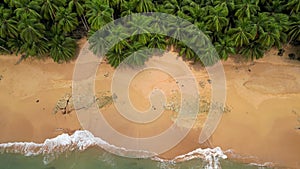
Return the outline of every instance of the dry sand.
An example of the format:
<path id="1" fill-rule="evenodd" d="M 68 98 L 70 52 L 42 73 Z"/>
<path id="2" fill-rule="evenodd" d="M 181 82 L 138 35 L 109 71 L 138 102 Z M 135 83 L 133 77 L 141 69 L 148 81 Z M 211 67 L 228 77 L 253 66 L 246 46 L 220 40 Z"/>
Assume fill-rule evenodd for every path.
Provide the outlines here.
<path id="1" fill-rule="evenodd" d="M 229 110 L 224 114 L 218 127 L 208 143 L 198 145 L 198 139 L 201 129 L 201 125 L 205 119 L 205 115 L 200 115 L 196 126 L 181 143 L 161 156 L 169 159 L 180 154 L 186 153 L 199 147 L 219 146 L 224 150 L 230 149 L 235 152 L 229 157 L 247 162 L 273 162 L 279 166 L 285 166 L 293 168 L 300 168 L 300 129 L 300 101 L 300 62 L 287 59 L 287 51 L 283 57 L 277 56 L 276 50 L 270 50 L 263 59 L 252 62 L 241 62 L 236 58 L 223 62 L 227 81 L 227 99 L 226 104 Z M 28 59 L 15 66 L 19 57 L 2 55 L 0 59 L 0 74 L 2 78 L 0 82 L 0 142 L 30 141 L 42 142 L 47 138 L 54 137 L 64 132 L 70 133 L 81 128 L 74 111 L 64 115 L 60 113 L 52 114 L 57 101 L 67 93 L 71 93 L 72 78 L 75 61 L 65 64 L 58 64 L 48 59 L 44 60 L 38 60 Z M 172 119 L 176 116 L 175 112 L 169 110 L 164 112 L 162 116 L 152 123 L 140 125 L 132 123 L 124 118 L 118 113 L 112 104 L 100 109 L 106 118 L 116 130 L 130 136 L 146 137 L 155 135 L 165 130 L 173 123 Z M 135 78 L 130 89 L 130 97 L 135 107 L 140 110 L 145 110 L 149 107 L 148 94 L 153 88 L 158 87 L 165 91 L 167 97 L 171 97 L 173 92 L 178 89 L 173 79 L 160 71 L 151 70 L 144 72 Z M 106 64 L 102 64 L 96 75 L 96 92 L 103 92 L 110 91 L 111 81 L 114 69 Z M 199 90 L 209 98 L 209 78 L 204 69 L 199 64 L 189 65 L 199 84 Z M 289 52 L 291 47 L 286 47 Z"/>

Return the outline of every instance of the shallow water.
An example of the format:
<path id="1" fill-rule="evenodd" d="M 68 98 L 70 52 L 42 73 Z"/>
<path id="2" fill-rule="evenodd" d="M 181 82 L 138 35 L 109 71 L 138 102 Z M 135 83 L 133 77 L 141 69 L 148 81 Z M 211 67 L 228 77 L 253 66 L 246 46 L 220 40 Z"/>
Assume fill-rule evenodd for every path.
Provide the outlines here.
<path id="1" fill-rule="evenodd" d="M 162 162 L 149 159 L 136 159 L 121 157 L 107 152 L 98 148 L 89 148 L 84 151 L 79 152 L 79 151 L 66 152 L 58 156 L 54 160 L 48 159 L 50 160 L 48 164 L 43 164 L 43 156 L 40 155 L 36 156 L 26 156 L 19 154 L 6 153 L 0 154 L 0 169 L 157 169 L 198 169 L 205 168 L 206 164 L 202 159 L 195 159 L 178 163 Z M 242 164 L 234 162 L 227 160 L 221 160 L 221 165 L 222 169 L 255 169 L 259 168 L 262 169 L 267 167 L 263 167 L 251 166 L 246 164 Z"/>
<path id="2" fill-rule="evenodd" d="M 165 160 L 157 157 L 153 158 L 129 158 L 118 156 L 107 151 L 106 150 L 131 157 L 138 154 L 138 157 L 149 157 L 150 152 L 142 151 L 133 151 L 111 145 L 100 138 L 92 136 L 93 134 L 85 130 L 80 130 L 71 135 L 63 134 L 51 139 L 47 139 L 44 143 L 22 142 L 6 143 L 0 144 L 0 169 L 157 169 L 199 169 L 203 168 L 210 169 L 217 169 L 221 168 L 226 169 L 246 169 L 265 168 L 263 167 L 251 166 L 246 164 L 242 164 L 226 160 L 227 157 L 222 150 L 218 147 L 211 149 L 210 148 L 204 149 L 200 148 L 183 155 L 178 156 L 172 160 Z"/>

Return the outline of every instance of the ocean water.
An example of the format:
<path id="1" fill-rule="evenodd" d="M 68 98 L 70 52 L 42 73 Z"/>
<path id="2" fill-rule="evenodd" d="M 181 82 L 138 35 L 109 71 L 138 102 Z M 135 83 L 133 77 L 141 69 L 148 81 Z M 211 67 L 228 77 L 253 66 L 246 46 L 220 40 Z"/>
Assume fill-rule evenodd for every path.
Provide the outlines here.
<path id="1" fill-rule="evenodd" d="M 141 159 L 123 157 L 110 153 L 103 149 L 113 149 L 124 154 L 137 153 L 141 154 L 146 152 L 134 152 L 130 151 L 110 145 L 99 138 L 95 137 L 88 131 L 77 131 L 71 136 L 64 134 L 52 139 L 48 139 L 43 143 L 39 144 L 35 143 L 10 143 L 0 144 L 0 169 L 200 169 L 204 168 L 211 169 L 215 169 L 219 168 L 226 169 L 261 169 L 266 167 L 253 166 L 248 164 L 243 164 L 231 161 L 226 159 L 226 155 L 222 152 L 220 148 L 208 149 L 198 149 L 189 153 L 177 157 L 173 160 L 165 160 L 158 158 L 139 158 Z"/>
<path id="2" fill-rule="evenodd" d="M 58 158 L 47 164 L 43 164 L 43 155 L 26 157 L 26 156 L 19 154 L 4 153 L 0 155 L 0 168 L 3 169 L 201 169 L 206 167 L 206 162 L 200 159 L 195 159 L 183 162 L 176 163 L 162 162 L 157 161 L 149 159 L 135 159 L 122 157 L 114 155 L 110 153 L 95 149 L 89 149 L 82 152 L 74 152 L 61 154 Z M 221 169 L 255 169 L 259 168 L 262 169 L 267 167 L 263 167 L 251 166 L 246 164 L 242 164 L 234 162 L 227 160 L 221 160 Z"/>

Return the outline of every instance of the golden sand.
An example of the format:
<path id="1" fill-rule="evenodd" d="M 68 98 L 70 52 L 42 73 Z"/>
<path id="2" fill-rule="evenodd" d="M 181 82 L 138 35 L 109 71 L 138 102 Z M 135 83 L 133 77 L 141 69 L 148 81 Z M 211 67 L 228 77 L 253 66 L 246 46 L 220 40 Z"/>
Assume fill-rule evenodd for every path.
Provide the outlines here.
<path id="1" fill-rule="evenodd" d="M 243 156 L 246 162 L 273 162 L 277 165 L 295 168 L 300 168 L 300 129 L 300 102 L 300 62 L 287 59 L 287 51 L 283 57 L 276 56 L 276 50 L 270 50 L 263 59 L 252 62 L 243 62 L 233 59 L 223 62 L 227 83 L 227 97 L 226 104 L 230 110 L 224 114 L 218 127 L 208 143 L 198 145 L 198 139 L 201 129 L 196 126 L 182 142 L 171 150 L 160 156 L 167 158 L 171 158 L 177 155 L 186 153 L 199 147 L 219 146 L 224 150 L 231 149 L 237 154 Z M 28 59 L 15 66 L 19 57 L 2 55 L 0 59 L 0 73 L 3 77 L 0 81 L 0 142 L 30 141 L 42 142 L 47 138 L 54 137 L 65 132 L 70 133 L 81 128 L 74 111 L 65 115 L 58 113 L 54 115 L 52 111 L 57 101 L 67 93 L 71 93 L 72 78 L 75 61 L 64 64 L 57 64 L 49 59 L 43 60 Z M 112 104 L 101 109 L 104 116 L 115 129 L 127 135 L 137 137 L 146 137 L 158 134 L 173 124 L 174 111 L 166 111 L 153 123 L 141 125 L 131 123 L 119 114 Z M 130 98 L 137 109 L 146 110 L 150 105 L 147 94 L 156 86 L 166 91 L 167 96 L 171 96 L 172 91 L 176 90 L 176 84 L 172 78 L 161 72 L 152 70 L 152 74 L 159 82 L 148 76 L 138 75 L 131 84 L 137 87 L 130 87 Z M 96 75 L 96 92 L 102 92 L 109 91 L 114 70 L 107 64 L 102 64 Z M 200 84 L 199 89 L 201 93 L 210 94 L 206 88 L 209 88 L 208 77 L 205 70 L 199 65 L 188 65 Z M 244 159 L 233 154 L 230 158 Z M 199 117 L 200 123 L 205 121 Z"/>

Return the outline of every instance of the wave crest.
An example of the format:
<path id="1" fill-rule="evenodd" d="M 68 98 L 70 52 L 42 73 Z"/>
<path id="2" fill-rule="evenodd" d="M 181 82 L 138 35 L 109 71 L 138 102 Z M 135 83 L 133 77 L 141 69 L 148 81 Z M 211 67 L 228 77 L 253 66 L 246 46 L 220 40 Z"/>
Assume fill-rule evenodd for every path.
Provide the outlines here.
<path id="1" fill-rule="evenodd" d="M 215 169 L 220 168 L 219 158 L 226 159 L 227 157 L 219 147 L 211 149 L 210 148 L 204 149 L 199 148 L 186 154 L 175 157 L 173 160 L 167 160 L 157 157 L 155 153 L 146 151 L 129 150 L 124 148 L 115 146 L 108 143 L 100 138 L 96 137 L 90 132 L 86 130 L 79 130 L 70 135 L 66 134 L 62 134 L 54 138 L 46 139 L 44 143 L 25 142 L 21 142 L 5 143 L 0 144 L 0 153 L 18 153 L 23 154 L 26 156 L 31 156 L 44 155 L 43 163 L 47 164 L 54 160 L 57 156 L 65 152 L 77 150 L 82 151 L 86 150 L 89 147 L 95 146 L 100 147 L 110 152 L 123 156 L 129 157 L 134 155 L 136 157 L 137 155 L 142 158 L 144 157 L 155 156 L 151 159 L 154 160 L 164 162 L 169 162 L 173 163 L 191 160 L 193 159 L 200 158 L 208 162 L 205 168 L 210 169 Z"/>

